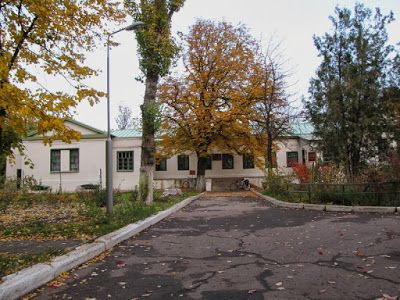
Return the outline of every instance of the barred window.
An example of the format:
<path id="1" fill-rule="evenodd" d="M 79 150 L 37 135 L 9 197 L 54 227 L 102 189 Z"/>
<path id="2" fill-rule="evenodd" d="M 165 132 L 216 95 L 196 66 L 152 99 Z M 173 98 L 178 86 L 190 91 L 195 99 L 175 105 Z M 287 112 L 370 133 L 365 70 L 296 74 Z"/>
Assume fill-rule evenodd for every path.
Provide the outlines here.
<path id="1" fill-rule="evenodd" d="M 50 149 L 50 172 L 79 172 L 79 149 Z"/>
<path id="2" fill-rule="evenodd" d="M 132 151 L 118 151 L 117 154 L 117 171 L 133 171 L 134 166 L 133 163 L 134 152 Z"/>
<path id="3" fill-rule="evenodd" d="M 71 149 L 70 152 L 70 171 L 79 171 L 79 149 Z"/>
<path id="4" fill-rule="evenodd" d="M 50 152 L 50 171 L 53 172 L 60 172 L 61 168 L 61 150 L 56 149 L 52 149 Z"/>

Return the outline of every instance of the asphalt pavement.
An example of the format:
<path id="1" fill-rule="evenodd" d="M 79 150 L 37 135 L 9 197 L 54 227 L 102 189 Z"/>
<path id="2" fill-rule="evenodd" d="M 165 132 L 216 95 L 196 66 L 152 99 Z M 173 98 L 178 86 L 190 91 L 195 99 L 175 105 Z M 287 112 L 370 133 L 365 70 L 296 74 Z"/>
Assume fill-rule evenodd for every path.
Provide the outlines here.
<path id="1" fill-rule="evenodd" d="M 104 256 L 66 274 L 59 280 L 41 288 L 31 295 L 35 299 L 82 299 L 86 300 L 103 299 L 230 299 L 375 299 L 400 296 L 400 214 L 383 215 L 377 214 L 332 213 L 293 209 L 274 208 L 250 192 L 246 193 L 207 194 L 183 209 L 138 235 L 120 244 Z"/>

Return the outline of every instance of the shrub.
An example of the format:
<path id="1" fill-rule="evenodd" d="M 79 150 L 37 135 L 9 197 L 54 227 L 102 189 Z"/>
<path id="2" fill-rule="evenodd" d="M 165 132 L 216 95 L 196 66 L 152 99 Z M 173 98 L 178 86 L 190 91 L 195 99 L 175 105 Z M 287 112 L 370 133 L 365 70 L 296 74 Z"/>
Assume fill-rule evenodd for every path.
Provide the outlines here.
<path id="1" fill-rule="evenodd" d="M 400 182 L 400 155 L 395 152 L 389 152 L 386 156 L 382 157 L 379 162 L 371 163 L 362 170 L 360 176 L 355 180 L 358 182 Z"/>
<path id="2" fill-rule="evenodd" d="M 77 192 L 77 195 L 78 199 L 86 203 L 94 203 L 98 206 L 101 207 L 106 205 L 107 198 L 107 194 L 106 190 L 101 188 L 98 185 L 98 188 L 90 190 L 80 191 Z"/>
<path id="3" fill-rule="evenodd" d="M 4 182 L 3 187 L 4 188 L 0 190 L 0 211 L 4 212 L 7 208 L 16 198 L 18 194 L 17 183 L 17 181 L 12 179 L 6 179 Z"/>
<path id="4" fill-rule="evenodd" d="M 267 174 L 264 182 L 263 185 L 264 190 L 268 192 L 269 193 L 276 195 L 289 195 L 288 190 L 288 186 L 290 182 L 290 178 L 286 176 L 281 175 L 276 172 L 270 170 Z"/>
<path id="5" fill-rule="evenodd" d="M 292 167 L 293 171 L 300 183 L 310 183 L 311 171 L 306 164 L 294 163 Z"/>

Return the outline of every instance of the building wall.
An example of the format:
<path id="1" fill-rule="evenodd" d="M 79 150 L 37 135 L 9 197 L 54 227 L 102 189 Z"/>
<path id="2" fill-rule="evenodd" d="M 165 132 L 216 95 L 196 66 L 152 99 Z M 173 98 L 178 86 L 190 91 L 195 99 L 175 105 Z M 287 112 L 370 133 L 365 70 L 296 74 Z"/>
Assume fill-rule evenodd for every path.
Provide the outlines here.
<path id="1" fill-rule="evenodd" d="M 75 191 L 77 187 L 83 184 L 98 184 L 101 180 L 104 187 L 105 183 L 105 139 L 82 139 L 78 142 L 74 141 L 69 144 L 64 143 L 60 141 L 54 141 L 51 146 L 44 145 L 42 140 L 28 141 L 24 142 L 25 152 L 28 158 L 32 161 L 34 165 L 33 169 L 23 163 L 22 159 L 19 154 L 16 154 L 15 164 L 7 164 L 6 176 L 15 178 L 17 173 L 17 169 L 22 169 L 22 177 L 28 176 L 32 176 L 44 185 L 50 186 L 53 191 L 58 191 L 61 185 L 62 191 Z M 66 162 L 68 158 L 63 154 L 61 156 L 61 172 L 50 172 L 50 157 L 51 149 L 79 149 L 79 171 L 75 172 L 68 171 L 69 166 Z"/>
<path id="2" fill-rule="evenodd" d="M 52 146 L 45 146 L 41 140 L 25 141 L 26 154 L 34 164 L 34 168 L 24 165 L 21 157 L 17 154 L 14 165 L 7 164 L 7 176 L 16 177 L 17 169 L 22 169 L 22 176 L 32 176 L 43 184 L 51 187 L 53 191 L 58 191 L 61 185 L 63 191 L 75 191 L 81 184 L 97 184 L 101 181 L 103 188 L 106 182 L 105 162 L 106 156 L 104 137 L 97 139 L 82 139 L 78 142 L 67 144 L 60 141 L 53 142 Z M 113 138 L 113 188 L 121 190 L 131 190 L 139 185 L 141 146 L 141 138 Z M 167 171 L 154 171 L 155 188 L 165 188 L 186 185 L 192 185 L 197 173 L 197 160 L 196 155 L 187 153 L 189 157 L 189 170 L 178 171 L 178 159 L 176 155 L 167 160 Z M 242 156 L 234 155 L 234 169 L 222 169 L 222 160 L 212 160 L 212 170 L 206 170 L 206 178 L 210 180 L 218 178 L 249 178 L 252 184 L 261 186 L 264 176 L 264 172 L 256 167 L 251 169 L 244 169 Z M 297 151 L 300 164 L 303 160 L 303 148 L 306 163 L 308 164 L 308 152 L 314 150 L 307 139 L 296 138 L 289 138 L 277 143 L 277 159 L 279 172 L 288 174 L 292 172 L 292 168 L 288 167 L 286 152 L 291 151 Z M 61 163 L 62 172 L 50 172 L 50 153 L 51 149 L 79 149 L 79 172 L 69 172 L 68 156 L 62 152 Z M 118 160 L 117 155 L 118 151 L 133 151 L 134 155 L 133 166 L 133 171 L 117 171 Z"/>
<path id="3" fill-rule="evenodd" d="M 313 164 L 308 159 L 309 152 L 316 152 L 316 159 L 320 158 L 320 154 L 316 151 L 316 145 L 308 140 L 300 138 L 288 138 L 284 140 L 277 142 L 277 159 L 278 169 L 281 173 L 286 174 L 292 174 L 292 168 L 287 165 L 287 152 L 298 152 L 298 162 L 303 164 L 303 160 L 307 165 Z"/>
<path id="4" fill-rule="evenodd" d="M 113 188 L 121 190 L 132 190 L 139 185 L 140 166 L 141 158 L 141 138 L 113 138 Z M 117 151 L 133 151 L 134 153 L 133 167 L 133 171 L 117 171 Z"/>

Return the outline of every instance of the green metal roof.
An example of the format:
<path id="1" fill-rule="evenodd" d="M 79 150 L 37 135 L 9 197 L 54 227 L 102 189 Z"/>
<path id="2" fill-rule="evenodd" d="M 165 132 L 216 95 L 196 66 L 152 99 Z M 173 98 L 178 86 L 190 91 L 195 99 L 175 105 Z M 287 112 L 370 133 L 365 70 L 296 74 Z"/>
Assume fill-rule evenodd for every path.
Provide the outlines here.
<path id="1" fill-rule="evenodd" d="M 292 131 L 291 132 L 292 135 L 303 136 L 312 136 L 314 133 L 314 128 L 312 124 L 304 120 L 297 120 L 291 124 Z"/>
<path id="2" fill-rule="evenodd" d="M 120 138 L 126 138 L 141 137 L 142 135 L 143 134 L 139 131 L 135 129 L 125 129 L 123 130 L 112 130 L 111 133 L 112 136 Z"/>

